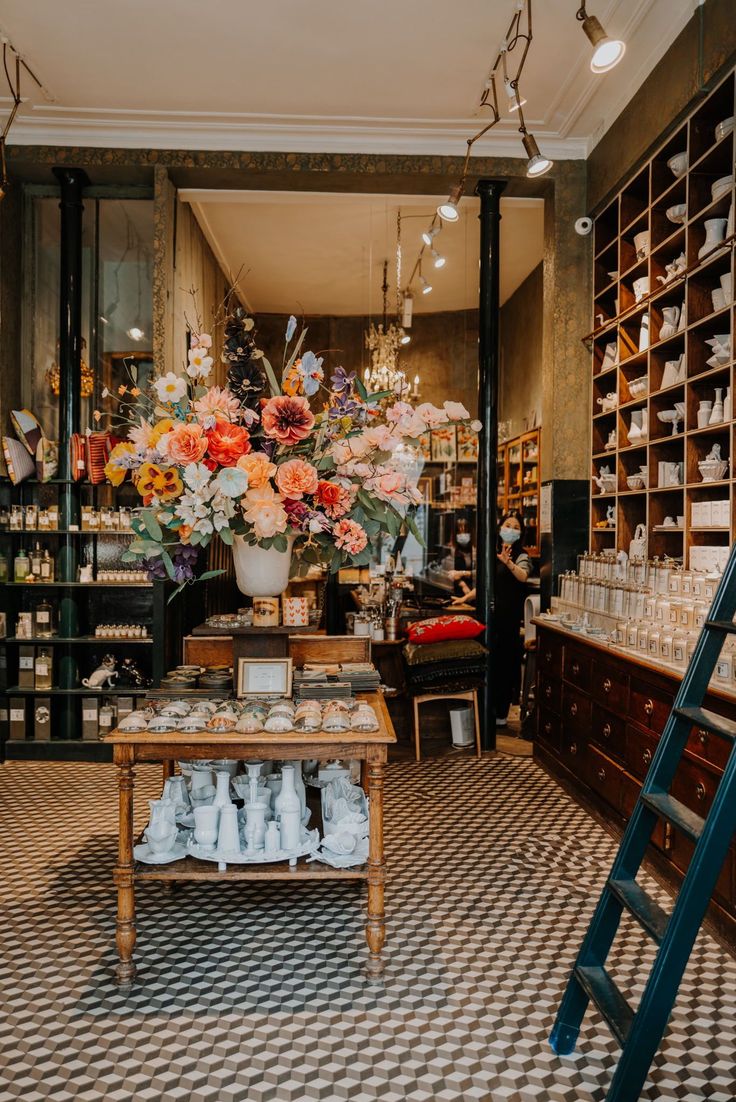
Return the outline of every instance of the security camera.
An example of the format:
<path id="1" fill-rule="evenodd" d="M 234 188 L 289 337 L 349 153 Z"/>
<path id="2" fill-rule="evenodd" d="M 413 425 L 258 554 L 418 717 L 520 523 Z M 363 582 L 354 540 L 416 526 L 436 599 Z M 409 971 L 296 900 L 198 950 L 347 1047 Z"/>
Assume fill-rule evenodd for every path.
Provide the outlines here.
<path id="1" fill-rule="evenodd" d="M 576 220 L 574 227 L 577 234 L 584 236 L 590 234 L 594 223 L 590 217 L 585 216 Z"/>

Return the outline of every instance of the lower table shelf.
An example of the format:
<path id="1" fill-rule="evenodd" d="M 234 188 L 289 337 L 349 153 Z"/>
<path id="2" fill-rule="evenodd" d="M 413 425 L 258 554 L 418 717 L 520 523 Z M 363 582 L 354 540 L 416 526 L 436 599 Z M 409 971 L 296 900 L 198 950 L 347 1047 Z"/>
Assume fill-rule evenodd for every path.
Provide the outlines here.
<path id="1" fill-rule="evenodd" d="M 193 857 L 187 857 L 167 865 L 146 865 L 139 862 L 135 864 L 134 875 L 136 880 L 174 881 L 179 880 L 211 880 L 215 881 L 234 880 L 350 880 L 354 881 L 367 880 L 368 870 L 366 865 L 348 869 L 338 869 L 317 862 L 307 863 L 303 857 L 293 868 L 286 862 L 247 865 L 237 864 L 229 865 L 225 872 L 219 871 L 215 863 L 204 862 Z"/>

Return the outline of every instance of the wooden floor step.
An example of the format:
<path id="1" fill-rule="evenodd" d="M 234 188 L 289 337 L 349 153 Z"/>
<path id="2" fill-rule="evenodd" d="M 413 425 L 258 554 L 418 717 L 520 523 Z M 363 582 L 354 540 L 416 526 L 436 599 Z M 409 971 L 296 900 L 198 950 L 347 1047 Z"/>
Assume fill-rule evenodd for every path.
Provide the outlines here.
<path id="1" fill-rule="evenodd" d="M 686 836 L 695 842 L 700 838 L 704 825 L 704 820 L 679 801 L 668 794 L 656 792 L 652 793 L 642 792 L 640 799 L 647 806 L 669 822 Z"/>
<path id="2" fill-rule="evenodd" d="M 622 1047 L 626 1041 L 634 1015 L 633 1011 L 606 971 L 603 966 L 575 966 L 574 974 L 579 983 L 601 1013 Z"/>
<path id="3" fill-rule="evenodd" d="M 717 734 L 732 743 L 736 740 L 736 722 L 702 707 L 682 707 L 674 709 L 677 715 L 690 720 L 693 724 Z"/>
<path id="4" fill-rule="evenodd" d="M 669 920 L 669 916 L 665 910 L 633 879 L 617 879 L 608 881 L 608 885 L 611 891 L 631 915 L 636 919 L 655 942 L 660 943 L 665 933 Z"/>
<path id="5" fill-rule="evenodd" d="M 736 634 L 736 622 L 732 621 L 726 621 L 708 620 L 705 624 L 705 628 L 729 634 Z"/>

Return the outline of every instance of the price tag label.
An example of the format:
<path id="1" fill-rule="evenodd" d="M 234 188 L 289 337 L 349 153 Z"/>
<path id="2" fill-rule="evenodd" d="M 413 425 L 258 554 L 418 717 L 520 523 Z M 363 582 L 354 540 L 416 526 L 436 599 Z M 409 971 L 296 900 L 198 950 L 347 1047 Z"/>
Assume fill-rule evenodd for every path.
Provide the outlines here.
<path id="1" fill-rule="evenodd" d="M 49 668 L 48 663 L 44 662 L 39 662 L 36 666 L 36 672 L 39 676 L 44 677 L 48 676 Z"/>
<path id="2" fill-rule="evenodd" d="M 37 612 L 36 617 L 38 624 L 45 624 L 49 623 L 50 619 L 49 613 L 45 611 L 40 611 L 42 612 Z"/>
<path id="3" fill-rule="evenodd" d="M 10 708 L 10 718 L 11 722 L 23 722 L 25 719 L 25 713 L 24 709 Z"/>
<path id="4" fill-rule="evenodd" d="M 32 670 L 34 665 L 34 661 L 33 656 L 20 656 L 19 661 L 19 668 L 23 670 Z"/>
<path id="5" fill-rule="evenodd" d="M 106 728 L 111 727 L 112 723 L 112 717 L 108 715 L 103 715 L 101 714 L 99 718 L 99 724 L 100 728 Z"/>
<path id="6" fill-rule="evenodd" d="M 83 709 L 83 722 L 95 722 L 97 718 L 97 713 L 96 709 Z"/>
<path id="7" fill-rule="evenodd" d="M 8 710 L 4 708 L 0 708 L 0 723 L 6 723 L 8 720 Z"/>

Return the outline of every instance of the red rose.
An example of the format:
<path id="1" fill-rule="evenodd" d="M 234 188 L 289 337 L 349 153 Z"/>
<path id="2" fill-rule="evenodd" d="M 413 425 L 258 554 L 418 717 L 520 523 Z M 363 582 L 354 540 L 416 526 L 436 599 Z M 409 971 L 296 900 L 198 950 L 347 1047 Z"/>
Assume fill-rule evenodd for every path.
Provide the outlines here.
<path id="1" fill-rule="evenodd" d="M 340 497 L 341 487 L 334 483 L 324 480 L 320 480 L 318 484 L 316 496 L 319 504 L 323 506 L 336 504 Z"/>
<path id="2" fill-rule="evenodd" d="M 244 427 L 217 419 L 214 428 L 207 433 L 208 443 L 208 453 L 212 460 L 224 467 L 235 466 L 239 458 L 251 451 L 251 446 L 248 432 Z"/>

